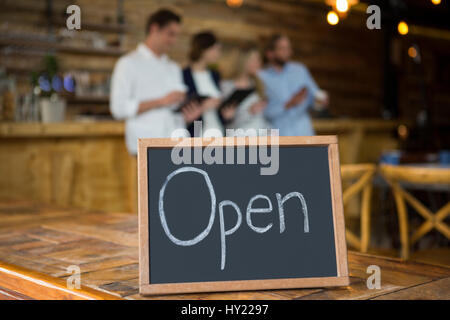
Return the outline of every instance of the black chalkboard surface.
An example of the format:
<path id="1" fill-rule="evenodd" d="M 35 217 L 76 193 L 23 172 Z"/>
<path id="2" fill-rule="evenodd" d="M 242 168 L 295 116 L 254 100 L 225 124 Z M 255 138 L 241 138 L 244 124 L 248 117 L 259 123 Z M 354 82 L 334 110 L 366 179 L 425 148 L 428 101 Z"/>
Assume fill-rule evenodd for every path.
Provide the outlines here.
<path id="1" fill-rule="evenodd" d="M 280 137 L 275 150 L 268 146 L 266 156 L 270 155 L 270 161 L 260 156 L 257 145 L 245 141 L 238 146 L 237 142 L 223 139 L 215 144 L 214 152 L 199 138 L 185 139 L 186 146 L 180 151 L 174 153 L 174 142 L 169 139 L 144 139 L 139 141 L 140 259 L 141 293 L 148 294 L 206 291 L 245 290 L 315 286 L 345 285 L 348 281 L 340 185 L 337 158 L 337 142 L 335 137 L 284 138 Z M 211 164 L 206 155 L 215 155 L 215 162 Z M 263 175 L 263 168 L 272 168 Z M 201 142 L 194 145 L 194 139 Z"/>

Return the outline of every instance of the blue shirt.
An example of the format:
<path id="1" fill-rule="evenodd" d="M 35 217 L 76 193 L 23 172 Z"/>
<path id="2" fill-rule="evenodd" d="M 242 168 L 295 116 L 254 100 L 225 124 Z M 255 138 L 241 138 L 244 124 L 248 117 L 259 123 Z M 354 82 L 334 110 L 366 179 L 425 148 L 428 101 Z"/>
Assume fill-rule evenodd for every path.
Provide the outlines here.
<path id="1" fill-rule="evenodd" d="M 266 95 L 268 100 L 268 104 L 264 112 L 265 117 L 272 123 L 273 127 L 279 129 L 280 136 L 310 136 L 315 134 L 312 125 L 308 112 L 308 110 L 313 104 L 316 93 L 319 89 L 317 85 L 306 67 L 301 63 L 290 62 L 285 64 L 282 70 L 278 71 L 272 67 L 260 71 L 259 75 L 265 86 Z M 296 93 L 300 91 L 304 86 L 308 91 L 306 99 L 301 103 L 289 109 L 285 109 L 285 105 L 292 97 Z"/>

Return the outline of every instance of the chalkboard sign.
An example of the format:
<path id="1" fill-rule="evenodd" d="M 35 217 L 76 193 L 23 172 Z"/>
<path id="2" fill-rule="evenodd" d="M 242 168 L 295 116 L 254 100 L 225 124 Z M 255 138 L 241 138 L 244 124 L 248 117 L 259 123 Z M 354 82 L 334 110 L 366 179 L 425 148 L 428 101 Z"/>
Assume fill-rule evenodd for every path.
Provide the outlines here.
<path id="1" fill-rule="evenodd" d="M 163 138 L 140 139 L 138 153 L 140 268 L 140 294 L 154 294 L 318 287 L 345 285 L 349 284 L 338 148 L 336 136 L 315 136 L 311 137 L 233 137 L 209 139 L 201 138 L 186 138 L 175 140 Z"/>

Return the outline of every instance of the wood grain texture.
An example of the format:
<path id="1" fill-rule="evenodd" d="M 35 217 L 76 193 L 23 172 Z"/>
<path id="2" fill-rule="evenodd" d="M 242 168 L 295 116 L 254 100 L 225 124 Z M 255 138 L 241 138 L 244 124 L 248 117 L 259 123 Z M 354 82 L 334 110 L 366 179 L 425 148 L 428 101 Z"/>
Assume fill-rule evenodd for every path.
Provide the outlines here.
<path id="1" fill-rule="evenodd" d="M 330 179 L 330 183 L 333 211 L 333 220 L 336 250 L 336 254 L 338 271 L 338 275 L 342 276 L 347 278 L 347 285 L 348 283 L 348 272 L 347 249 L 345 234 L 345 223 L 343 206 L 342 195 L 342 189 L 339 154 L 337 140 L 336 142 L 330 144 L 328 148 Z"/>
<path id="2" fill-rule="evenodd" d="M 348 262 L 350 281 L 348 286 L 335 288 L 294 289 L 236 292 L 204 293 L 150 296 L 144 297 L 139 294 L 138 249 L 137 243 L 138 235 L 138 220 L 136 215 L 126 213 L 106 212 L 61 208 L 24 201 L 0 200 L 0 261 L 33 271 L 63 281 L 68 275 L 66 268 L 72 264 L 77 264 L 81 270 L 81 284 L 86 287 L 98 290 L 127 299 L 312 299 L 356 299 L 391 298 L 388 294 L 398 293 L 404 299 L 448 298 L 450 290 L 448 283 L 450 276 L 450 267 L 440 266 L 348 251 Z M 378 265 L 381 269 L 381 289 L 369 290 L 365 285 L 368 275 L 366 271 L 369 265 Z M 80 226 L 89 226 L 96 229 L 96 233 L 82 234 L 78 232 L 72 233 L 70 229 L 63 226 L 64 222 Z M 113 241 L 103 234 L 109 235 L 112 230 L 120 231 L 123 236 Z M 22 299 L 32 298 L 25 294 L 27 288 L 22 287 L 14 294 L 21 294 Z M 7 292 L 4 287 L 0 283 L 0 296 Z M 416 286 L 426 285 L 425 290 L 416 290 Z M 40 298 L 51 298 L 47 295 Z"/>
<path id="3" fill-rule="evenodd" d="M 350 185 L 344 190 L 343 199 L 344 206 L 357 194 L 362 193 L 362 197 L 360 207 L 360 237 L 356 236 L 351 230 L 347 229 L 346 234 L 347 242 L 353 247 L 364 253 L 368 251 L 370 239 L 370 216 L 371 204 L 372 182 L 373 177 L 376 171 L 376 166 L 373 164 L 349 164 L 341 166 L 341 174 L 343 183 L 350 181 Z"/>
<path id="4" fill-rule="evenodd" d="M 6 263 L 0 262 L 0 287 L 15 293 L 11 295 L 17 299 L 21 298 L 23 299 L 28 298 L 45 300 L 49 299 L 54 300 L 115 300 L 119 298 L 118 296 L 96 290 L 83 286 L 79 289 L 68 289 L 66 281 L 31 270 Z M 2 295 L 6 295 L 8 291 L 4 291 Z"/>
<path id="5" fill-rule="evenodd" d="M 148 162 L 147 155 L 147 149 L 143 143 L 138 143 L 138 167 L 137 165 L 138 173 L 138 205 L 139 227 L 139 266 L 149 266 L 150 261 L 149 257 L 148 242 L 149 237 L 148 230 L 148 183 L 148 170 L 147 166 Z M 146 285 L 150 282 L 149 269 L 141 267 L 139 270 L 139 281 L 140 287 Z"/>
<path id="6" fill-rule="evenodd" d="M 186 147 L 207 146 L 252 146 L 264 144 L 269 145 L 276 144 L 280 146 L 297 146 L 301 145 L 310 146 L 327 146 L 330 144 L 337 144 L 337 136 L 293 136 L 245 137 L 220 137 L 211 139 L 207 138 L 179 138 L 175 139 L 169 138 L 156 138 L 138 139 L 139 153 L 142 154 L 148 147 L 157 148 Z"/>
<path id="7" fill-rule="evenodd" d="M 422 284 L 410 289 L 406 292 L 402 291 L 399 291 L 382 295 L 375 298 L 377 300 L 394 300 L 417 299 L 423 299 L 424 296 L 431 300 L 450 300 L 450 278 L 446 278 L 435 281 L 431 281 L 428 283 Z"/>

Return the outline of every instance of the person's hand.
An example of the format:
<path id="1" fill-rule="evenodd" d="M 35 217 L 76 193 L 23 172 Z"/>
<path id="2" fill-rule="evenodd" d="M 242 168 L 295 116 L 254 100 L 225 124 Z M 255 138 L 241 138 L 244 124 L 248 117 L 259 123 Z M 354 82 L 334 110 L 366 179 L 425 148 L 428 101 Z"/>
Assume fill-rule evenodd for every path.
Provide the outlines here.
<path id="1" fill-rule="evenodd" d="M 190 102 L 190 103 L 181 109 L 184 119 L 187 124 L 189 124 L 196 120 L 200 117 L 203 112 L 202 107 L 196 102 Z"/>
<path id="2" fill-rule="evenodd" d="M 303 88 L 291 97 L 291 99 L 286 103 L 285 108 L 285 109 L 289 109 L 299 104 L 305 100 L 308 94 L 308 91 L 305 86 L 304 88 Z"/>
<path id="3" fill-rule="evenodd" d="M 170 105 L 182 102 L 185 98 L 186 96 L 185 92 L 181 91 L 173 91 L 171 92 L 170 92 L 165 96 L 161 99 L 161 105 L 165 106 L 166 105 Z"/>
<path id="4" fill-rule="evenodd" d="M 249 112 L 250 114 L 255 115 L 260 113 L 266 108 L 267 104 L 267 102 L 263 100 L 260 100 L 256 102 L 251 106 L 250 105 Z"/>
<path id="5" fill-rule="evenodd" d="M 320 111 L 328 107 L 329 103 L 329 96 L 327 92 L 322 90 L 319 90 L 316 94 L 315 96 L 314 107 L 316 110 Z"/>
<path id="6" fill-rule="evenodd" d="M 220 111 L 223 118 L 228 121 L 232 120 L 235 116 L 236 112 L 236 108 L 235 105 L 231 104 L 232 105 L 228 105 L 222 108 Z"/>
<path id="7" fill-rule="evenodd" d="M 202 102 L 201 106 L 205 112 L 206 111 L 212 109 L 214 109 L 218 107 L 221 101 L 220 99 L 216 98 L 207 98 Z"/>

